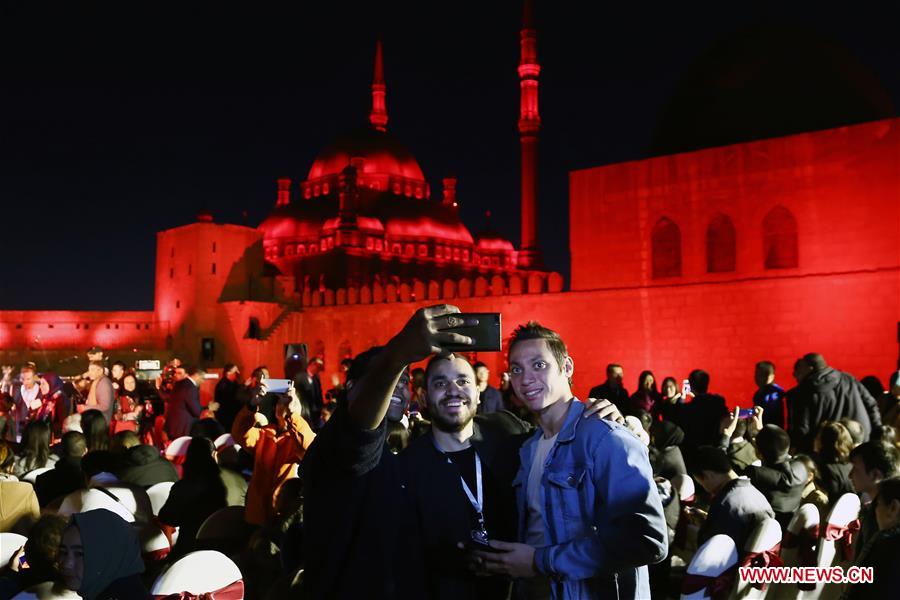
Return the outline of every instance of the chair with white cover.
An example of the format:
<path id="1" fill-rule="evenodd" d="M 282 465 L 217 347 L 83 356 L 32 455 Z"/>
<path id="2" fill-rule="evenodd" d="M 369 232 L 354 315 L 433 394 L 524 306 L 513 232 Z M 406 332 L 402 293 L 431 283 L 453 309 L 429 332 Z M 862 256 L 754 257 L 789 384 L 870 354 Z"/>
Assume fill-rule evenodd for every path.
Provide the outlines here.
<path id="1" fill-rule="evenodd" d="M 129 523 L 135 523 L 135 515 L 123 504 L 97 488 L 82 490 L 76 490 L 65 497 L 59 507 L 57 513 L 61 516 L 67 516 L 96 509 L 106 509 L 116 514 Z"/>
<path id="2" fill-rule="evenodd" d="M 47 467 L 37 468 L 30 471 L 23 476 L 22 475 L 21 481 L 25 481 L 34 485 L 37 477 L 42 474 L 55 468 L 51 466 L 52 467 Z"/>
<path id="3" fill-rule="evenodd" d="M 244 519 L 245 510 L 243 506 L 229 506 L 220 509 L 211 514 L 201 525 L 197 532 L 196 539 L 199 547 L 214 549 L 222 551 L 230 555 L 237 551 L 245 545 L 253 529 Z"/>
<path id="4" fill-rule="evenodd" d="M 780 555 L 780 548 L 782 540 L 782 532 L 780 524 L 774 518 L 766 518 L 758 523 L 748 538 L 744 548 L 744 553 L 740 566 L 753 567 L 779 567 L 783 565 Z M 734 597 L 742 599 L 765 599 L 769 593 L 769 586 L 765 584 L 755 584 L 742 580 L 739 575 Z"/>
<path id="5" fill-rule="evenodd" d="M 228 600 L 243 600 L 243 585 L 242 574 L 233 561 L 219 551 L 203 550 L 189 553 L 174 563 L 156 579 L 151 589 L 151 595 L 159 597 L 186 592 L 194 595 L 209 594 L 217 599 Z"/>
<path id="6" fill-rule="evenodd" d="M 818 540 L 820 521 L 820 514 L 818 508 L 812 503 L 802 504 L 794 515 L 788 525 L 783 539 L 781 556 L 786 567 L 816 567 L 816 549 L 818 545 Z M 786 600 L 792 600 L 804 598 L 805 592 L 814 589 L 814 585 L 810 585 L 804 589 L 793 583 L 772 584 L 771 597 L 782 598 Z"/>
<path id="7" fill-rule="evenodd" d="M 228 447 L 232 447 L 235 445 L 235 441 L 233 437 L 230 433 L 225 433 L 215 439 L 214 444 L 217 451 L 221 451 L 223 449 Z"/>
<path id="8" fill-rule="evenodd" d="M 176 464 L 182 464 L 192 438 L 189 436 L 182 436 L 171 441 L 165 450 L 165 455 L 166 459 Z"/>
<path id="9" fill-rule="evenodd" d="M 27 537 L 18 533 L 6 532 L 0 533 L 0 568 L 5 568 L 16 551 L 27 543 Z"/>
<path id="10" fill-rule="evenodd" d="M 103 489 L 114 497 L 134 515 L 136 522 L 141 525 L 151 522 L 153 517 L 152 503 L 146 490 L 139 486 L 120 482 L 115 484 L 95 486 Z"/>
<path id="11" fill-rule="evenodd" d="M 146 491 L 150 499 L 153 515 L 157 516 L 162 507 L 168 499 L 171 488 L 174 484 L 174 482 L 167 481 L 157 483 L 149 487 Z"/>
<path id="12" fill-rule="evenodd" d="M 682 583 L 682 591 L 681 600 L 699 600 L 704 599 L 723 600 L 732 596 L 737 578 L 736 572 L 738 560 L 738 552 L 733 540 L 727 535 L 719 534 L 713 536 L 702 545 L 694 555 L 688 567 Z"/>
<path id="13" fill-rule="evenodd" d="M 852 538 L 859 528 L 859 514 L 861 505 L 859 497 L 852 493 L 845 493 L 835 503 L 819 535 L 817 554 L 817 567 L 830 567 L 838 565 L 846 568 L 852 560 Z M 824 584 L 818 583 L 814 592 L 810 592 L 811 597 L 826 599 L 840 597 L 842 590 L 842 585 L 833 583 Z"/>
<path id="14" fill-rule="evenodd" d="M 691 476 L 687 474 L 680 474 L 674 476 L 671 481 L 674 488 L 678 490 L 679 498 L 683 505 L 687 504 L 688 505 L 692 504 L 695 498 L 696 490 L 694 482 Z"/>

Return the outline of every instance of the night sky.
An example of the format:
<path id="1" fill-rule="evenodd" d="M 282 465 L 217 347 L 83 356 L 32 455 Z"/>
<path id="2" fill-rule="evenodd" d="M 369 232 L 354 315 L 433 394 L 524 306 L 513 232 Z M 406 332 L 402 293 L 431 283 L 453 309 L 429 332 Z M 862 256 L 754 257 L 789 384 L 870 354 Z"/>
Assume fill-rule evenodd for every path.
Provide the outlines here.
<path id="1" fill-rule="evenodd" d="M 212 211 L 217 222 L 258 224 L 274 206 L 276 177 L 304 180 L 316 155 L 332 138 L 365 122 L 368 114 L 374 43 L 379 31 L 384 42 L 389 129 L 411 149 L 436 193 L 445 174 L 456 174 L 462 218 L 474 233 L 483 228 L 485 209 L 494 212 L 494 227 L 518 244 L 518 55 L 519 5 L 509 2 L 328 3 L 325 7 L 262 12 L 257 9 L 185 8 L 189 3 L 91 3 L 91 9 L 50 8 L 47 4 L 21 1 L 0 4 L 0 243 L 3 264 L 0 279 L 0 309 L 150 310 L 153 305 L 155 232 L 191 222 L 202 207 Z M 568 274 L 567 177 L 569 170 L 647 157 L 664 152 L 894 115 L 900 103 L 900 36 L 896 35 L 897 14 L 871 9 L 788 3 L 722 3 L 689 9 L 646 4 L 616 10 L 597 2 L 538 2 L 538 50 L 541 64 L 540 235 L 548 267 Z M 709 73 L 737 58 L 747 67 L 727 81 L 729 110 L 712 116 L 734 127 L 698 127 L 683 117 L 685 105 L 713 115 L 703 104 L 723 97 L 708 94 Z M 751 63 L 759 48 L 786 53 L 778 67 Z M 839 48 L 838 55 L 818 52 L 820 47 Z"/>

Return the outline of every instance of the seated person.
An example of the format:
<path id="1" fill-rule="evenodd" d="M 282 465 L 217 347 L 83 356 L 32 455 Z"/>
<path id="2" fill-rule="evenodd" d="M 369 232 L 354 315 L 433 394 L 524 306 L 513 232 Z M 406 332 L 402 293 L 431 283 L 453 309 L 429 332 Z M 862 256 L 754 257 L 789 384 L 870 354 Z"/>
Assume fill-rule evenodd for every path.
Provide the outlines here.
<path id="1" fill-rule="evenodd" d="M 849 454 L 854 446 L 852 437 L 843 424 L 837 421 L 827 421 L 821 425 L 814 440 L 814 450 L 819 476 L 819 483 L 829 498 L 836 500 L 843 494 L 853 492 L 853 487 L 849 477 L 851 466 L 849 462 Z"/>
<path id="2" fill-rule="evenodd" d="M 878 530 L 875 514 L 871 501 L 877 493 L 877 486 L 882 480 L 900 475 L 900 452 L 895 446 L 881 442 L 874 441 L 864 443 L 853 449 L 850 453 L 851 470 L 850 477 L 856 492 L 860 495 L 862 503 L 859 516 L 860 528 L 858 535 L 854 536 L 853 548 L 854 552 L 854 557 L 858 557 L 861 550 L 869 540 L 873 538 Z"/>
<path id="3" fill-rule="evenodd" d="M 141 444 L 127 449 L 122 456 L 118 466 L 117 475 L 121 481 L 146 488 L 158 483 L 178 481 L 178 473 L 173 464 L 160 455 L 159 450 L 154 446 L 147 444 Z"/>
<path id="4" fill-rule="evenodd" d="M 766 497 L 775 512 L 776 518 L 785 529 L 790 520 L 801 504 L 803 492 L 807 482 L 808 474 L 802 462 L 792 459 L 789 454 L 790 438 L 785 431 L 776 425 L 770 424 L 762 427 L 755 439 L 755 448 L 763 465 L 747 467 L 746 474 L 755 487 Z"/>
<path id="5" fill-rule="evenodd" d="M 85 482 L 82 469 L 82 459 L 87 451 L 85 436 L 81 433 L 76 431 L 68 431 L 63 435 L 60 447 L 61 457 L 55 468 L 40 475 L 36 478 L 34 486 L 40 506 L 44 507 L 51 502 L 76 490 L 85 487 Z"/>
<path id="6" fill-rule="evenodd" d="M 691 514 L 696 520 L 702 521 L 697 538 L 697 545 L 701 545 L 714 535 L 725 534 L 733 539 L 739 551 L 743 549 L 749 536 L 758 523 L 766 518 L 774 518 L 775 514 L 765 496 L 751 484 L 749 479 L 737 475 L 724 451 L 716 447 L 705 446 L 698 448 L 692 464 L 694 471 L 693 477 L 712 498 L 708 513 L 698 509 L 692 509 Z"/>
<path id="7" fill-rule="evenodd" d="M 9 568 L 0 579 L 0 598 L 11 598 L 21 591 L 44 583 L 43 588 L 51 588 L 58 579 L 57 560 L 58 549 L 62 535 L 68 524 L 68 519 L 55 515 L 43 515 L 30 529 L 24 546 L 14 552 L 9 562 Z"/>
<path id="8" fill-rule="evenodd" d="M 684 438 L 684 432 L 675 424 L 668 421 L 659 421 L 652 424 L 650 428 L 650 442 L 649 455 L 654 477 L 662 477 L 670 481 L 677 475 L 683 475 L 687 473 L 683 457 L 679 446 Z"/>
<path id="9" fill-rule="evenodd" d="M 818 482 L 819 478 L 818 468 L 814 460 L 809 455 L 800 454 L 793 457 L 797 460 L 803 463 L 807 471 L 807 477 L 806 484 L 803 490 L 801 504 L 811 503 L 817 507 L 820 515 L 827 515 L 831 506 L 831 502 L 829 496 L 821 487 Z"/>
<path id="10" fill-rule="evenodd" d="M 873 568 L 873 582 L 849 585 L 843 598 L 850 600 L 863 599 L 886 599 L 896 598 L 900 587 L 900 478 L 894 477 L 882 480 L 878 485 L 875 498 L 872 502 L 877 523 L 878 531 L 869 543 L 862 547 L 854 563 L 857 566 Z"/>
<path id="11" fill-rule="evenodd" d="M 756 451 L 748 436 L 747 420 L 739 418 L 739 407 L 722 420 L 721 434 L 718 446 L 726 451 L 735 471 L 739 474 L 743 474 L 748 466 L 757 461 Z"/>

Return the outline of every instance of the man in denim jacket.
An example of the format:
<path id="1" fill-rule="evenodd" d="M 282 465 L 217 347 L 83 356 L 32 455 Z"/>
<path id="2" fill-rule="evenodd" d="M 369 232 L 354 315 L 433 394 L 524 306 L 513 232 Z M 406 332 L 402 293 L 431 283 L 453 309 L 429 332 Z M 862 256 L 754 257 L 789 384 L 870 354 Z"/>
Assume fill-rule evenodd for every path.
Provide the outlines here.
<path id="1" fill-rule="evenodd" d="M 509 346 L 509 364 L 514 391 L 540 419 L 540 428 L 520 450 L 521 466 L 515 481 L 519 514 L 519 538 L 523 543 L 489 542 L 494 552 L 476 552 L 475 559 L 486 572 L 502 573 L 519 579 L 519 593 L 526 598 L 650 598 L 647 564 L 663 561 L 667 553 L 666 523 L 645 447 L 625 428 L 611 422 L 583 418 L 584 405 L 573 398 L 570 385 L 574 365 L 559 334 L 532 322 L 516 329 Z"/>

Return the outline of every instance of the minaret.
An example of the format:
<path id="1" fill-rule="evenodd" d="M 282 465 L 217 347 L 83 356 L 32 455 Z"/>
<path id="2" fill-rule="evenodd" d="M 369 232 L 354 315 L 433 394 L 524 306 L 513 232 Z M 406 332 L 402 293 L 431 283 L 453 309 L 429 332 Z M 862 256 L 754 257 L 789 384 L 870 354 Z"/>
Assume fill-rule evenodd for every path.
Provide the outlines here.
<path id="1" fill-rule="evenodd" d="M 521 149 L 521 240 L 518 265 L 525 268 L 534 268 L 541 266 L 541 255 L 538 247 L 537 224 L 537 177 L 538 155 L 538 136 L 540 128 L 540 119 L 538 105 L 538 80 L 540 69 L 537 59 L 536 38 L 532 0 L 524 0 L 523 22 L 520 34 L 520 59 L 518 70 L 520 81 L 520 115 L 518 123 Z"/>
<path id="2" fill-rule="evenodd" d="M 382 41 L 378 39 L 376 45 L 376 50 L 373 81 L 372 86 L 372 108 L 369 116 L 370 122 L 374 128 L 380 131 L 385 131 L 388 120 L 385 101 L 386 89 L 384 77 Z"/>

